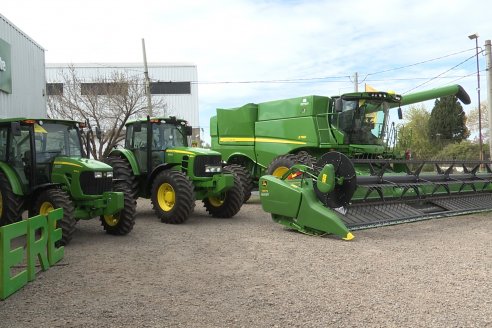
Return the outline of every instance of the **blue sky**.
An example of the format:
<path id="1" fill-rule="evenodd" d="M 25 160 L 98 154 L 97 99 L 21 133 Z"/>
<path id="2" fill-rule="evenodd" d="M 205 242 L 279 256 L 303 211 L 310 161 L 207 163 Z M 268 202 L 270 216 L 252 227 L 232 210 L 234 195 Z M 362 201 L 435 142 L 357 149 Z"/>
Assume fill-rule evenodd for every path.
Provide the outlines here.
<path id="1" fill-rule="evenodd" d="M 366 1 L 362 0 L 328 1 L 273 1 L 219 0 L 195 1 L 143 0 L 138 2 L 125 0 L 116 1 L 72 0 L 17 0 L 2 3 L 1 13 L 45 48 L 47 63 L 73 63 L 142 62 L 141 38 L 145 38 L 148 62 L 192 62 L 198 65 L 200 110 L 200 124 L 208 135 L 209 117 L 215 113 L 215 108 L 235 107 L 248 103 L 315 94 L 328 96 L 354 91 L 353 74 L 358 71 L 361 89 L 367 83 L 380 90 L 404 93 L 409 90 L 418 91 L 454 83 L 463 85 L 472 98 L 472 105 L 464 106 L 466 111 L 477 106 L 475 43 L 466 36 L 476 32 L 480 35 L 479 46 L 492 37 L 492 26 L 490 17 L 492 2 L 475 0 L 465 1 L 416 0 L 412 1 Z M 485 56 L 479 56 L 482 73 L 482 101 L 486 100 Z"/>

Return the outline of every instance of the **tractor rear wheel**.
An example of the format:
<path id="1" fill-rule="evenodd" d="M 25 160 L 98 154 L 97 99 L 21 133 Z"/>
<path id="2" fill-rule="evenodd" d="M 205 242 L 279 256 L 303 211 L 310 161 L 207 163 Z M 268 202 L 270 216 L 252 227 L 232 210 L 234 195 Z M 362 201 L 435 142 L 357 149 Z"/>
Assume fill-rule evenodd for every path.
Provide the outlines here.
<path id="1" fill-rule="evenodd" d="M 238 176 L 242 186 L 244 199 L 243 197 L 243 203 L 247 202 L 251 196 L 251 193 L 254 187 L 253 181 L 250 172 L 243 166 L 236 164 L 231 164 L 226 166 L 234 173 L 234 174 Z"/>
<path id="2" fill-rule="evenodd" d="M 0 226 L 10 224 L 21 220 L 22 208 L 23 202 L 21 197 L 14 194 L 11 187 L 10 183 L 7 178 L 4 174 L 0 172 Z"/>
<path id="3" fill-rule="evenodd" d="M 301 163 L 300 162 L 297 156 L 293 154 L 288 154 L 280 156 L 279 156 L 273 160 L 270 164 L 267 169 L 267 173 L 268 175 L 272 175 L 278 178 L 281 178 L 293 165 L 297 164 Z"/>
<path id="4" fill-rule="evenodd" d="M 75 229 L 76 221 L 74 217 L 74 206 L 67 193 L 60 189 L 51 188 L 42 191 L 35 201 L 32 211 L 34 215 L 46 215 L 53 210 L 59 208 L 63 208 L 63 216 L 61 220 L 57 221 L 57 228 L 62 228 L 62 238 L 56 244 L 57 247 L 67 245 L 71 240 Z"/>
<path id="5" fill-rule="evenodd" d="M 186 221 L 193 211 L 195 204 L 194 186 L 193 185 L 184 173 L 174 170 L 165 170 L 156 176 L 152 185 L 151 194 L 151 199 L 155 213 L 160 218 L 162 222 L 172 224 L 180 224 Z"/>
<path id="6" fill-rule="evenodd" d="M 207 212 L 214 217 L 221 218 L 230 218 L 239 212 L 244 200 L 243 189 L 242 189 L 240 177 L 229 166 L 223 167 L 223 172 L 232 173 L 234 177 L 234 186 L 224 192 L 220 195 L 216 196 L 211 196 L 203 200 L 203 203 L 205 207 Z"/>
<path id="7" fill-rule="evenodd" d="M 100 217 L 103 228 L 108 234 L 115 235 L 126 235 L 132 230 L 135 223 L 136 204 L 136 200 L 131 196 L 130 188 L 127 183 L 122 181 L 119 181 L 114 184 L 113 191 L 122 192 L 124 196 L 124 207 L 118 212 L 111 215 L 104 215 Z"/>
<path id="8" fill-rule="evenodd" d="M 113 169 L 114 178 L 121 179 L 127 182 L 131 190 L 131 195 L 134 199 L 138 198 L 139 185 L 137 177 L 134 174 L 129 162 L 125 159 L 118 157 L 108 157 L 102 160 L 104 162 L 112 167 Z"/>

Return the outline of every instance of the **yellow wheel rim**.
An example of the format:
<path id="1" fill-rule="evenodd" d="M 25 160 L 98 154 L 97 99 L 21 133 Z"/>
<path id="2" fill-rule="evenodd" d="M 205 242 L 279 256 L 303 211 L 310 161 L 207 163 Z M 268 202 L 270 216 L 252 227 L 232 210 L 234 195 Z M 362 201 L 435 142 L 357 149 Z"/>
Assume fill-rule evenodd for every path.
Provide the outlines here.
<path id="1" fill-rule="evenodd" d="M 280 166 L 273 171 L 272 175 L 278 178 L 280 178 L 290 169 L 284 166 Z"/>
<path id="2" fill-rule="evenodd" d="M 212 196 L 208 198 L 210 204 L 215 207 L 220 207 L 224 202 L 224 198 L 222 197 L 214 197 Z"/>
<path id="3" fill-rule="evenodd" d="M 48 213 L 54 210 L 54 207 L 52 203 L 50 202 L 43 202 L 40 207 L 39 210 L 39 214 L 42 215 L 46 216 Z"/>
<path id="4" fill-rule="evenodd" d="M 104 215 L 104 220 L 107 225 L 113 227 L 117 225 L 120 219 L 119 216 L 118 212 L 117 214 L 109 215 Z"/>
<path id="5" fill-rule="evenodd" d="M 158 189 L 157 194 L 157 200 L 159 205 L 161 209 L 167 212 L 172 210 L 175 204 L 176 200 L 176 196 L 175 192 L 173 188 L 170 184 L 166 183 L 162 183 Z"/>

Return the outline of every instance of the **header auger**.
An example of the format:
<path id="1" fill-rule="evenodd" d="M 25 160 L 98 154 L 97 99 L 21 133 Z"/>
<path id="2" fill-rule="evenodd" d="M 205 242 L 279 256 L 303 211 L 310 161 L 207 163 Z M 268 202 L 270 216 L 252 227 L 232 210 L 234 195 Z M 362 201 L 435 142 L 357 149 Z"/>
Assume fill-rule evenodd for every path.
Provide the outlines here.
<path id="1" fill-rule="evenodd" d="M 492 172 L 490 163 L 482 163 L 475 161 L 412 161 L 366 160 L 350 159 L 340 152 L 327 152 L 313 166 L 294 165 L 279 178 L 269 175 L 260 178 L 259 190 L 263 209 L 271 213 L 274 221 L 304 233 L 319 235 L 328 233 L 337 235 L 344 239 L 349 240 L 353 238 L 351 231 L 388 225 L 487 211 L 492 210 Z M 402 173 L 395 173 L 390 167 L 395 164 L 403 165 L 407 171 Z M 370 175 L 361 175 L 360 167 L 369 167 Z M 435 167 L 435 172 L 428 172 L 429 166 Z M 485 172 L 478 171 L 482 164 L 485 168 Z"/>

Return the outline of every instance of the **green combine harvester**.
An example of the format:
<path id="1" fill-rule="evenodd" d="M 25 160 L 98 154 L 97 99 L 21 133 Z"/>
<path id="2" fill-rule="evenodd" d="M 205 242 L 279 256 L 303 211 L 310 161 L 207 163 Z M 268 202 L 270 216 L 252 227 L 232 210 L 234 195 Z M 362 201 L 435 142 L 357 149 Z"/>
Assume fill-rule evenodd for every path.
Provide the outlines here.
<path id="1" fill-rule="evenodd" d="M 217 115 L 211 118 L 212 148 L 220 152 L 227 163 L 244 167 L 253 181 L 259 180 L 258 186 L 263 209 L 272 214 L 272 218 L 277 222 L 305 233 L 317 235 L 331 233 L 350 240 L 353 236 L 350 231 L 360 229 L 454 215 L 492 210 L 492 171 L 489 164 L 476 161 L 421 161 L 409 160 L 395 150 L 396 128 L 390 121 L 390 109 L 394 108 L 400 119 L 402 115 L 401 106 L 448 96 L 455 96 L 467 105 L 471 102 L 468 95 L 458 84 L 402 96 L 385 92 L 357 92 L 335 97 L 311 96 L 253 104 L 231 109 L 217 109 Z"/>
<path id="2" fill-rule="evenodd" d="M 125 235 L 133 229 L 134 223 L 136 202 L 131 196 L 129 187 L 125 181 L 113 179 L 113 171 L 110 166 L 102 162 L 83 157 L 81 133 L 82 123 L 65 120 L 12 118 L 10 119 L 0 119 L 0 226 L 16 222 L 22 219 L 22 211 L 29 210 L 29 216 L 44 215 L 57 208 L 63 208 L 63 217 L 58 223 L 62 231 L 62 238 L 59 245 L 67 245 L 72 238 L 77 221 L 99 217 L 106 232 L 113 235 Z"/>

